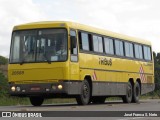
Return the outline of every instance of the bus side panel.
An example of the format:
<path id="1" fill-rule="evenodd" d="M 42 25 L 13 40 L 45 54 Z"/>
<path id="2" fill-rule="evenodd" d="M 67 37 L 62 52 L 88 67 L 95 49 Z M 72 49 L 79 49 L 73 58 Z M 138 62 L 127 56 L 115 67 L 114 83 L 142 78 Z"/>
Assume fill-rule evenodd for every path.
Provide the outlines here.
<path id="1" fill-rule="evenodd" d="M 155 84 L 151 83 L 142 83 L 141 89 L 141 93 L 142 95 L 150 92 L 154 91 L 155 87 Z"/>
<path id="2" fill-rule="evenodd" d="M 118 96 L 125 95 L 126 91 L 126 83 L 118 83 L 114 82 L 116 83 L 112 82 L 93 82 L 93 88 L 92 95 L 95 96 Z"/>
<path id="3" fill-rule="evenodd" d="M 112 95 L 117 96 L 126 95 L 126 93 L 127 83 L 130 81 L 128 80 L 133 80 L 134 84 L 139 79 L 142 86 L 141 87 L 141 94 L 143 94 L 153 91 L 154 87 L 153 70 L 153 63 L 144 62 L 140 61 L 130 60 L 120 58 L 116 58 L 104 56 L 97 55 L 93 54 L 81 53 L 79 54 L 80 72 L 81 80 L 83 80 L 84 79 L 86 75 L 90 75 L 92 79 L 92 95 L 95 96 L 110 96 L 108 95 L 114 96 Z M 112 59 L 112 65 L 108 65 L 107 62 L 103 61 L 102 62 L 98 59 L 105 59 L 106 61 Z M 140 72 L 141 69 L 143 69 L 144 70 Z M 142 77 L 143 74 L 146 77 Z M 141 79 L 144 78 L 144 80 Z"/>
<path id="4" fill-rule="evenodd" d="M 124 80 L 125 78 L 125 74 L 127 73 L 117 72 L 116 68 L 115 70 L 110 70 L 111 68 L 113 69 L 112 66 L 102 65 L 99 64 L 99 57 L 97 55 L 93 55 L 82 53 L 79 54 L 80 68 L 80 76 L 81 80 L 84 80 L 85 76 L 90 76 L 92 80 L 92 96 L 110 96 L 121 95 L 125 95 L 126 93 L 126 82 L 128 80 Z M 121 82 L 124 81 L 125 81 L 125 82 Z"/>

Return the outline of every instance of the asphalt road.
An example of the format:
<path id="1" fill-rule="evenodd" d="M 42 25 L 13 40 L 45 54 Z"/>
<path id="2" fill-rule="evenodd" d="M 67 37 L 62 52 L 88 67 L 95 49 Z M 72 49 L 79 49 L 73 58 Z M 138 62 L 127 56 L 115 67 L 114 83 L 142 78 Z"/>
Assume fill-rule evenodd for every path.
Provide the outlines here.
<path id="1" fill-rule="evenodd" d="M 151 113 L 154 113 L 154 111 L 160 111 L 160 99 L 153 100 L 149 99 L 150 100 L 142 100 L 138 103 L 125 104 L 120 101 L 107 102 L 104 104 L 92 104 L 84 106 L 79 106 L 75 103 L 71 104 L 51 104 L 43 105 L 39 107 L 35 107 L 30 105 L 28 106 L 2 106 L 0 107 L 0 111 L 40 111 L 68 111 L 105 111 L 130 111 L 131 114 L 134 111 L 151 111 Z M 134 116 L 130 117 L 115 117 L 113 112 L 113 117 L 93 117 L 93 119 L 90 115 L 90 117 L 60 117 L 62 116 L 51 118 L 45 118 L 48 120 L 52 119 L 52 120 L 56 119 L 61 120 L 84 120 L 82 119 L 91 120 L 160 120 L 160 117 L 145 117 L 141 116 L 137 117 Z M 41 120 L 41 118 L 37 118 L 40 120 Z M 95 112 L 94 113 L 95 116 Z M 44 119 L 43 117 L 42 119 Z"/>

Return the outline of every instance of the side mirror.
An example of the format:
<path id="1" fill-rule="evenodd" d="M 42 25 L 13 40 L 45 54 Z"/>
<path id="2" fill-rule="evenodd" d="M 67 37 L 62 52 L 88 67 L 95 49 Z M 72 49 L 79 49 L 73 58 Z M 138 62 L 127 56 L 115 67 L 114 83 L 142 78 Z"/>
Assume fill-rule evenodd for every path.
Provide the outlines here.
<path id="1" fill-rule="evenodd" d="M 77 45 L 75 44 L 77 44 L 76 39 L 76 37 L 75 36 L 71 36 L 70 38 L 71 42 L 71 49 L 76 48 Z"/>

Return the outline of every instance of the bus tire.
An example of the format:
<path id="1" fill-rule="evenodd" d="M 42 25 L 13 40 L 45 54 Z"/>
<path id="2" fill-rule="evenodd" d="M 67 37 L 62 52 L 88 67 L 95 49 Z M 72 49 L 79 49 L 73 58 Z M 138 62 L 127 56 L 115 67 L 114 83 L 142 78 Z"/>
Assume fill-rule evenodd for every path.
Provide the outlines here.
<path id="1" fill-rule="evenodd" d="M 126 95 L 122 97 L 123 102 L 126 103 L 131 103 L 132 99 L 133 94 L 132 96 L 133 92 L 132 91 L 132 86 L 130 82 L 128 82 L 126 90 Z"/>
<path id="2" fill-rule="evenodd" d="M 139 102 L 140 92 L 140 86 L 138 82 L 136 82 L 133 89 L 133 93 L 132 102 L 134 103 L 138 103 Z"/>
<path id="3" fill-rule="evenodd" d="M 30 97 L 30 101 L 33 106 L 41 106 L 44 100 L 44 98 L 40 97 L 36 97 L 38 96 L 34 97 Z"/>
<path id="4" fill-rule="evenodd" d="M 106 97 L 102 96 L 98 96 L 96 97 L 92 97 L 92 98 L 91 102 L 95 104 L 101 104 L 105 103 L 105 101 Z"/>
<path id="5" fill-rule="evenodd" d="M 87 80 L 85 79 L 82 83 L 81 90 L 81 94 L 76 97 L 76 98 L 78 105 L 86 105 L 90 102 L 91 90 L 90 86 Z"/>

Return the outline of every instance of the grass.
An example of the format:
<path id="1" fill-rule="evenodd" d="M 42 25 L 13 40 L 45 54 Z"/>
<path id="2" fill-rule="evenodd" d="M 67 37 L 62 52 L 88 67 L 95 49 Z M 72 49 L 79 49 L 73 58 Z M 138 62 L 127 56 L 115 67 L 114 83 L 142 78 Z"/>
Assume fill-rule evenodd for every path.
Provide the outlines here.
<path id="1" fill-rule="evenodd" d="M 25 98 L 12 97 L 8 96 L 9 97 L 3 96 L 0 98 L 1 103 L 0 101 L 0 106 L 10 106 L 14 105 L 12 106 L 17 105 L 29 105 L 30 104 L 29 99 Z"/>
<path id="2" fill-rule="evenodd" d="M 146 94 L 141 96 L 140 98 L 143 99 L 160 99 L 160 91 L 158 91 L 160 90 L 149 93 Z"/>
<path id="3" fill-rule="evenodd" d="M 31 105 L 30 102 L 29 98 L 28 97 L 26 98 L 14 97 L 10 96 L 7 94 L 3 95 L 0 95 L 0 106 L 13 106 L 18 105 L 16 106 L 21 105 Z M 53 99 L 45 99 L 44 103 L 42 104 L 52 104 L 67 103 L 76 103 L 76 100 L 73 98 L 65 98 L 59 99 L 61 98 L 57 98 Z M 160 99 L 156 94 L 151 95 L 147 94 L 140 97 L 141 100 L 150 99 Z M 106 103 L 108 101 L 123 100 L 119 97 L 110 97 L 106 99 Z"/>
<path id="4" fill-rule="evenodd" d="M 0 106 L 13 106 L 18 105 L 16 106 L 21 105 L 31 105 L 30 101 L 28 97 L 23 98 L 10 96 L 8 95 L 1 95 L 0 98 Z M 64 99 L 54 98 L 56 99 L 45 99 L 43 104 L 51 104 L 66 103 L 74 103 L 77 101 L 75 99 L 71 98 L 70 99 L 64 98 L 66 99 L 62 98 Z"/>
<path id="5" fill-rule="evenodd" d="M 59 99 L 61 98 L 56 98 L 54 99 L 48 99 L 44 101 L 44 104 L 52 104 L 65 103 L 75 103 L 76 101 L 76 99 L 72 98 L 65 98 Z"/>

